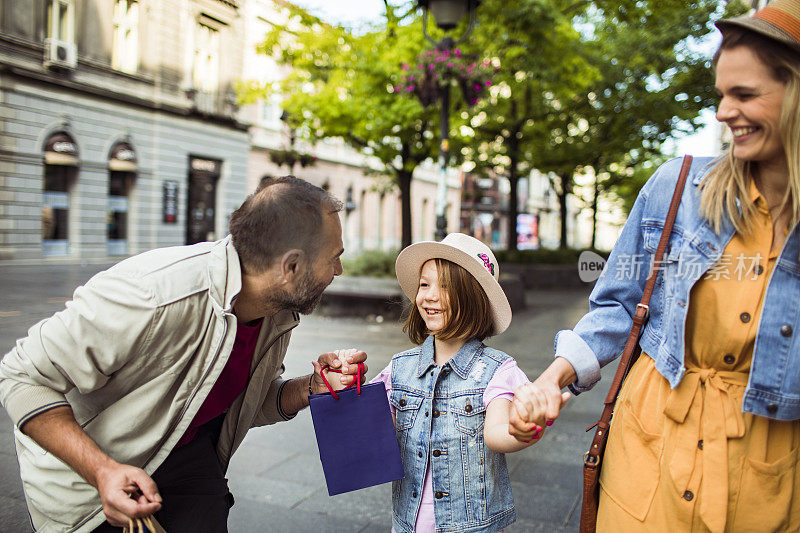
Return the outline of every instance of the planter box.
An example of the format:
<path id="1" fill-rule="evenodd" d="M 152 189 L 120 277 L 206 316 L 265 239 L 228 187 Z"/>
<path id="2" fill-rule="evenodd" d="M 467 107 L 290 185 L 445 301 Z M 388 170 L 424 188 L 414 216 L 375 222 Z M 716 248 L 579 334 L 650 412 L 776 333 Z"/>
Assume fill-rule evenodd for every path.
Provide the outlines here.
<path id="1" fill-rule="evenodd" d="M 514 263 L 500 264 L 500 271 L 504 273 L 513 274 L 520 278 L 526 290 L 545 289 L 581 289 L 592 287 L 594 283 L 588 283 L 581 281 L 578 272 L 578 265 L 520 264 Z"/>

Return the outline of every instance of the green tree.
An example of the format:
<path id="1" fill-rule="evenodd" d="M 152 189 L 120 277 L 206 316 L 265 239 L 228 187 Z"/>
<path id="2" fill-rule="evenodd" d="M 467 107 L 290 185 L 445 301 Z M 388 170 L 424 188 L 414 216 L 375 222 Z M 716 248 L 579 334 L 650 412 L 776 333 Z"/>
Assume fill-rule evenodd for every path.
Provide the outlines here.
<path id="1" fill-rule="evenodd" d="M 303 10 L 288 3 L 284 5 L 289 17 L 286 25 L 278 25 L 266 35 L 260 51 L 276 58 L 280 64 L 291 67 L 286 79 L 270 89 L 249 85 L 241 92 L 244 100 L 263 95 L 267 90 L 278 90 L 284 95 L 283 106 L 297 124 L 299 133 L 312 142 L 325 138 L 341 138 L 349 145 L 379 160 L 382 167 L 379 172 L 389 176 L 399 188 L 402 208 L 402 243 L 404 247 L 411 243 L 411 211 L 410 194 L 413 172 L 421 162 L 438 154 L 438 118 L 435 106 L 425 109 L 417 99 L 396 94 L 394 88 L 402 77 L 402 65 L 412 63 L 426 46 L 417 12 L 410 5 L 397 7 L 385 2 L 386 13 L 383 22 L 358 35 L 343 27 L 327 24 Z M 460 102 L 457 98 L 452 113 L 457 113 Z"/>
<path id="2" fill-rule="evenodd" d="M 708 58 L 690 45 L 710 31 L 710 21 L 719 8 L 719 0 L 700 0 L 689 3 L 682 0 L 595 0 L 591 8 L 577 16 L 574 22 L 584 35 L 583 56 L 600 70 L 601 76 L 585 94 L 556 95 L 548 121 L 549 135 L 543 139 L 537 162 L 539 170 L 553 173 L 561 211 L 561 247 L 566 247 L 566 218 L 567 197 L 573 193 L 575 172 L 582 167 L 592 166 L 596 177 L 618 173 L 620 168 L 636 167 L 662 152 L 664 142 L 675 133 L 692 131 L 699 123 L 699 110 L 714 105 L 713 78 Z M 604 187 L 599 183 L 592 201 L 595 211 L 597 197 Z M 614 180 L 606 184 L 605 190 L 614 188 Z"/>
<path id="3" fill-rule="evenodd" d="M 514 2 L 486 0 L 479 9 L 481 24 L 470 39 L 470 45 L 486 51 L 499 67 L 490 97 L 479 102 L 472 114 L 462 114 L 463 126 L 459 128 L 462 154 L 476 165 L 476 171 L 483 174 L 505 177 L 509 182 L 507 248 L 515 251 L 517 244 L 518 181 L 538 166 L 542 147 L 549 134 L 550 120 L 554 108 L 553 95 L 580 95 L 600 77 L 599 71 L 582 56 L 582 35 L 573 27 L 573 19 L 582 7 L 580 3 L 569 6 L 558 0 L 518 0 Z"/>

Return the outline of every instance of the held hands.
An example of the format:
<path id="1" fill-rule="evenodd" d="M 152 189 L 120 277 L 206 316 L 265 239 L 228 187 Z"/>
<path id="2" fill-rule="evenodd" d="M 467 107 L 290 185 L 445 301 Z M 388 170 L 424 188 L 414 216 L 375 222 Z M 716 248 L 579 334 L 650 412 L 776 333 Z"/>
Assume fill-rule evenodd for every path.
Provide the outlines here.
<path id="1" fill-rule="evenodd" d="M 129 526 L 129 518 L 143 518 L 151 515 L 160 510 L 162 499 L 158 492 L 156 484 L 142 469 L 112 461 L 109 465 L 97 472 L 96 479 L 96 484 L 107 520 L 112 526 L 121 527 Z"/>
<path id="2" fill-rule="evenodd" d="M 558 418 L 561 409 L 571 395 L 567 392 L 562 393 L 556 383 L 540 382 L 541 378 L 532 383 L 527 383 L 515 390 L 514 397 L 509 415 L 509 434 L 521 442 L 530 443 L 540 438 L 546 426 L 552 425 L 553 421 Z"/>
<path id="3" fill-rule="evenodd" d="M 366 361 L 366 352 L 354 348 L 348 349 L 336 350 L 332 352 L 325 353 L 319 356 L 318 361 L 313 361 L 314 372 L 311 382 L 312 393 L 323 393 L 328 391 L 321 376 L 323 366 L 328 365 L 332 369 L 340 369 L 342 373 L 336 372 L 326 372 L 325 377 L 328 381 L 334 390 L 341 390 L 354 384 L 355 376 L 358 372 L 358 363 L 363 363 Z M 364 364 L 364 374 L 367 370 L 367 366 Z"/>

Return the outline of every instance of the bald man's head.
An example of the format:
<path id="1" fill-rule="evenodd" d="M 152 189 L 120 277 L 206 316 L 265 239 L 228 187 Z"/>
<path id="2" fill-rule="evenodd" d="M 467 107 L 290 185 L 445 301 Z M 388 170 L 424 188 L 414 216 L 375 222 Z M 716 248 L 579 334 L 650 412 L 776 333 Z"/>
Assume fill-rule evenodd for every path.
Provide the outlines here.
<path id="1" fill-rule="evenodd" d="M 258 187 L 231 216 L 229 227 L 233 242 L 245 272 L 260 273 L 269 268 L 274 260 L 290 249 L 301 249 L 313 259 L 319 250 L 324 215 L 339 213 L 343 204 L 324 190 L 294 176 L 262 179 Z"/>

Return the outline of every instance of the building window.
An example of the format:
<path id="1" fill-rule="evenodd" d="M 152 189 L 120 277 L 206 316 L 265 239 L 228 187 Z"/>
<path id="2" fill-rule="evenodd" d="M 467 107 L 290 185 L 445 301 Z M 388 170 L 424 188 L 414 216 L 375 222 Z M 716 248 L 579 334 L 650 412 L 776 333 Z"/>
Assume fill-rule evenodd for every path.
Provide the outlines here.
<path id="1" fill-rule="evenodd" d="M 138 65 L 138 0 L 116 0 L 114 8 L 113 25 L 114 23 L 112 58 L 112 67 L 119 70 L 130 73 L 136 72 Z"/>
<path id="2" fill-rule="evenodd" d="M 45 144 L 45 159 L 42 196 L 42 247 L 44 255 L 65 255 L 69 253 L 70 220 L 70 193 L 77 176 L 78 154 L 77 146 L 71 136 L 63 132 L 59 132 L 52 135 Z"/>
<path id="3" fill-rule="evenodd" d="M 198 23 L 196 30 L 196 34 L 193 61 L 193 87 L 202 91 L 213 92 L 217 90 L 218 86 L 219 33 L 219 31 L 206 24 Z"/>
<path id="4" fill-rule="evenodd" d="M 128 253 L 130 199 L 135 182 L 137 169 L 136 153 L 128 142 L 120 142 L 115 145 L 110 154 L 109 167 L 108 201 L 106 218 L 107 232 L 107 255 L 124 255 Z"/>
<path id="5" fill-rule="evenodd" d="M 51 0 L 49 4 L 48 15 L 47 38 L 65 42 L 74 42 L 73 21 L 73 5 L 72 0 Z"/>

